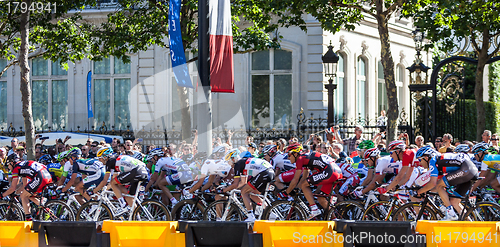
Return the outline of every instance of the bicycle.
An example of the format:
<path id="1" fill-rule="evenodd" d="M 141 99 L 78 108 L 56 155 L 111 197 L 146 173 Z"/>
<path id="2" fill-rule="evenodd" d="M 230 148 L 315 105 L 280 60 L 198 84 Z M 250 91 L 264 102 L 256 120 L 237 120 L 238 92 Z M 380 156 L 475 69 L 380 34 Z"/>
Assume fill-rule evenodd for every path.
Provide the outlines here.
<path id="1" fill-rule="evenodd" d="M 176 204 L 172 210 L 171 214 L 173 220 L 203 220 L 203 214 L 205 210 L 209 204 L 205 196 L 209 195 L 209 196 L 214 194 L 210 193 L 205 193 L 203 192 L 199 193 L 195 192 L 193 199 L 185 199 L 180 201 Z"/>

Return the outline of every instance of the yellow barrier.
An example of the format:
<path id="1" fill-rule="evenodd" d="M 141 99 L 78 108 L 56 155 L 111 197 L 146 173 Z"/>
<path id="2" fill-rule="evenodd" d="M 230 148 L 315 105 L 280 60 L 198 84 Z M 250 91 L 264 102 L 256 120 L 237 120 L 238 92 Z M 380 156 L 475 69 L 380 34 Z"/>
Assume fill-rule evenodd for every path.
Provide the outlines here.
<path id="1" fill-rule="evenodd" d="M 427 247 L 459 247 L 463 246 L 486 247 L 500 246 L 500 240 L 497 229 L 500 228 L 500 223 L 494 222 L 479 222 L 457 221 L 418 221 L 417 224 L 416 231 L 421 234 L 426 234 L 426 243 Z"/>
<path id="2" fill-rule="evenodd" d="M 21 247 L 25 246 L 28 247 L 34 246 L 32 247 L 38 246 L 38 233 L 32 233 L 31 230 L 32 222 L 12 221 L 6 221 L 4 222 L 0 222 L 0 246 L 4 247 L 7 246 L 17 246 Z"/>
<path id="3" fill-rule="evenodd" d="M 129 246 L 133 247 L 140 246 L 185 246 L 185 234 L 176 232 L 177 222 L 152 222 L 144 221 L 146 222 L 130 221 L 103 221 L 102 231 L 105 232 L 110 233 L 110 238 L 111 246 L 118 246 L 125 247 Z"/>
<path id="4" fill-rule="evenodd" d="M 343 246 L 343 237 L 342 233 L 338 233 L 332 230 L 336 222 L 318 221 L 256 221 L 254 224 L 253 231 L 259 233 L 263 233 L 263 243 L 265 247 L 277 247 L 308 246 L 306 247 L 320 246 L 324 247 L 329 246 Z"/>

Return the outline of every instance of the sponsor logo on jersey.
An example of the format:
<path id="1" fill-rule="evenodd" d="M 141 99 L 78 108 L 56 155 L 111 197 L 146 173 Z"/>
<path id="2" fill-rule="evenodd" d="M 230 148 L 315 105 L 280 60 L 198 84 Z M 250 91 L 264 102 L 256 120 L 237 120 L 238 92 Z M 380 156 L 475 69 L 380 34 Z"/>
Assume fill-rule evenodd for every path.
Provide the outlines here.
<path id="1" fill-rule="evenodd" d="M 313 163 L 313 165 L 321 168 L 325 168 L 326 166 L 327 165 L 323 162 L 319 160 L 314 160 Z"/>
<path id="2" fill-rule="evenodd" d="M 448 177 L 447 178 L 448 181 L 458 178 L 464 175 L 466 173 L 463 171 L 459 171 L 459 172 Z"/>
<path id="3" fill-rule="evenodd" d="M 27 168 L 23 169 L 20 169 L 19 174 L 32 174 L 33 172 L 31 169 Z"/>
<path id="4" fill-rule="evenodd" d="M 40 179 L 37 177 L 35 177 L 32 182 L 31 182 L 29 186 L 30 186 L 31 189 L 35 189 L 40 183 Z"/>
<path id="5" fill-rule="evenodd" d="M 328 176 L 326 172 L 327 171 L 323 171 L 323 172 L 313 175 L 313 181 L 319 181 L 326 178 Z"/>

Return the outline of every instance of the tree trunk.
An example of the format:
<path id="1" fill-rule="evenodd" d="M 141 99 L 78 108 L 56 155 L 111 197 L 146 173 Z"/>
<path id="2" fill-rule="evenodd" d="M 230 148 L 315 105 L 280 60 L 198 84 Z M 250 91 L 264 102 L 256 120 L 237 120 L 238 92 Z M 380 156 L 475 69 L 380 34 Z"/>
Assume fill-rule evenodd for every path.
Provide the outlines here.
<path id="1" fill-rule="evenodd" d="M 476 71 L 475 84 L 475 88 L 474 93 L 476 101 L 477 121 L 476 137 L 477 141 L 482 141 L 482 132 L 486 129 L 485 122 L 485 110 L 483 98 L 483 90 L 484 92 L 483 84 L 483 80 L 484 68 L 488 59 L 487 52 L 488 51 L 484 52 L 485 54 L 481 51 L 478 58 L 478 62 Z M 486 47 L 481 50 L 488 50 Z"/>
<path id="2" fill-rule="evenodd" d="M 186 143 L 191 143 L 191 118 L 190 114 L 191 114 L 189 101 L 188 92 L 187 88 L 183 87 L 177 86 L 177 90 L 179 98 L 180 104 L 181 116 L 182 114 L 181 123 L 181 132 L 182 140 L 188 142 Z"/>
<path id="3" fill-rule="evenodd" d="M 20 89 L 22 96 L 22 103 L 24 122 L 26 142 L 27 155 L 29 160 L 34 160 L 35 157 L 34 128 L 32 112 L 32 96 L 31 92 L 30 71 L 28 60 L 29 46 L 29 17 L 30 11 L 26 11 L 26 13 L 22 13 L 20 21 L 21 37 L 21 43 L 19 55 L 19 58 L 18 58 L 21 71 L 21 78 Z M 23 0 L 28 5 L 26 6 L 30 6 L 32 0 Z"/>
<path id="4" fill-rule="evenodd" d="M 381 46 L 381 62 L 383 67 L 385 84 L 388 98 L 387 123 L 386 133 L 387 139 L 387 144 L 397 138 L 397 133 L 398 125 L 397 121 L 399 114 L 397 96 L 397 88 L 395 82 L 394 67 L 394 63 L 391 52 L 390 46 L 389 33 L 387 19 L 383 16 L 378 16 L 377 20 L 378 24 L 378 29 L 380 38 Z"/>

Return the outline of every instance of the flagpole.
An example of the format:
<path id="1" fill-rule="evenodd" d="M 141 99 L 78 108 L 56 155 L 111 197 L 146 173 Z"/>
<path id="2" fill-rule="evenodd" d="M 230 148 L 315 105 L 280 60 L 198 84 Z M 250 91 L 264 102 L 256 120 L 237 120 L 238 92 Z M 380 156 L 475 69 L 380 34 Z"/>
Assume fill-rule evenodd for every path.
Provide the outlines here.
<path id="1" fill-rule="evenodd" d="M 209 42 L 209 0 L 198 0 L 198 17 L 199 39 L 198 43 L 199 49 L 198 58 L 199 66 L 198 65 L 199 72 L 199 76 L 203 90 L 198 90 L 198 123 L 199 121 L 198 128 L 199 137 L 198 144 L 198 151 L 205 152 L 210 155 L 212 151 L 212 123 L 211 100 L 210 75 L 210 65 Z"/>
<path id="2" fill-rule="evenodd" d="M 87 91 L 87 99 L 88 117 L 88 125 L 87 129 L 88 133 L 88 138 L 90 138 L 90 118 L 94 117 L 93 114 L 93 109 L 91 99 L 92 83 L 91 85 L 92 79 L 92 73 L 91 69 L 88 73 L 87 78 L 87 87 L 86 85 Z"/>

